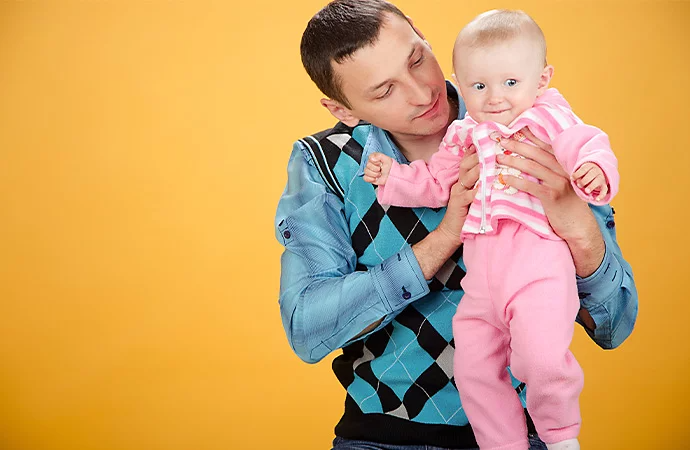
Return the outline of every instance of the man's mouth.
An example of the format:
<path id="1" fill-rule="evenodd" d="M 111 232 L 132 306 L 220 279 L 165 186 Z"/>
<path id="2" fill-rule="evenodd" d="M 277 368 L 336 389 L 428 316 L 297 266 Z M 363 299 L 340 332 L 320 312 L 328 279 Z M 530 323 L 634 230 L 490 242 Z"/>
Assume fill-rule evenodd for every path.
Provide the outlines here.
<path id="1" fill-rule="evenodd" d="M 435 100 L 433 104 L 424 112 L 416 117 L 417 119 L 421 118 L 425 118 L 432 117 L 438 110 L 440 106 L 440 100 L 441 96 L 439 95 L 438 95 Z"/>

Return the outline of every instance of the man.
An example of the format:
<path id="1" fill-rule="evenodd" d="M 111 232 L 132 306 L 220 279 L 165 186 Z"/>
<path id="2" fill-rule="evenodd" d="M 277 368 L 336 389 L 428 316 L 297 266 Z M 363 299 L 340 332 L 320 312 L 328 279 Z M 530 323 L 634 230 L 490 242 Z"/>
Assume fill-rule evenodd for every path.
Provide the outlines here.
<path id="1" fill-rule="evenodd" d="M 460 165 L 459 176 L 446 210 L 385 208 L 377 203 L 374 188 L 360 177 L 369 154 L 378 150 L 402 162 L 429 158 L 436 150 L 450 122 L 466 113 L 454 87 L 444 80 L 443 74 L 425 38 L 396 7 L 381 0 L 336 0 L 312 18 L 303 35 L 301 48 L 304 67 L 326 97 L 320 102 L 340 121 L 334 128 L 296 141 L 288 166 L 288 185 L 278 205 L 276 233 L 283 246 L 280 304 L 284 326 L 293 350 L 305 361 L 315 363 L 337 348 L 344 353 L 333 361 L 334 372 L 347 391 L 345 413 L 336 428 L 335 449 L 430 448 L 421 446 L 469 449 L 477 447 L 452 378 L 452 317 L 463 294 L 459 283 L 464 273 L 460 232 L 475 191 L 479 171 L 477 155 L 470 151 Z M 541 184 L 511 177 L 508 183 L 541 199 L 552 229 L 568 243 L 575 264 L 582 307 L 577 319 L 601 348 L 615 348 L 631 333 L 637 313 L 637 295 L 631 271 L 616 242 L 612 207 L 590 207 L 578 198 L 548 146 L 529 136 L 539 147 L 508 141 L 503 147 L 527 157 L 498 160 L 536 177 Z M 532 449 L 545 448 L 530 423 Z M 514 385 L 524 404 L 525 385 L 514 379 Z"/>

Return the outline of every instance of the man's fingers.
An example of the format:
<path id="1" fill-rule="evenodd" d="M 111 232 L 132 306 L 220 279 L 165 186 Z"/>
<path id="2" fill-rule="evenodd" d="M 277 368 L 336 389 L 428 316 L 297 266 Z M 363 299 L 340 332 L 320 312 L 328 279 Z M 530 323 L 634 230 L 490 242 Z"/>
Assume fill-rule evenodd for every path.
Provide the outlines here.
<path id="1" fill-rule="evenodd" d="M 541 198 L 543 191 L 543 185 L 511 175 L 506 174 L 501 176 L 506 185 L 514 187 L 520 191 L 522 191 L 532 195 L 538 198 Z"/>
<path id="2" fill-rule="evenodd" d="M 461 190 L 459 191 L 455 190 L 451 190 L 451 194 L 454 200 L 453 203 L 458 205 L 464 209 L 465 215 L 467 212 L 467 208 L 473 201 L 478 191 L 479 187 L 475 187 L 467 190 Z"/>
<path id="3" fill-rule="evenodd" d="M 552 154 L 554 153 L 552 146 L 539 139 L 526 127 L 520 130 L 525 136 L 527 139 L 542 149 Z"/>
<path id="4" fill-rule="evenodd" d="M 475 149 L 474 145 L 471 145 L 461 160 L 459 168 L 458 179 L 466 189 L 471 189 L 476 183 L 479 178 L 480 172 L 479 157 Z"/>
<path id="5" fill-rule="evenodd" d="M 557 184 L 557 179 L 561 179 L 568 176 L 559 165 L 557 171 L 550 168 L 534 160 L 502 155 L 498 155 L 497 160 L 500 164 L 517 169 L 522 172 L 530 175 L 546 183 L 550 183 Z"/>
<path id="6" fill-rule="evenodd" d="M 460 169 L 463 170 L 467 171 L 479 165 L 479 157 L 476 153 L 467 156 L 462 159 L 460 163 Z"/>
<path id="7" fill-rule="evenodd" d="M 462 181 L 461 185 L 464 185 L 465 189 L 471 190 L 476 184 L 479 178 L 480 174 L 480 166 L 476 164 L 476 166 L 469 170 L 459 177 L 459 181 Z"/>
<path id="8" fill-rule="evenodd" d="M 478 192 L 479 187 L 478 186 L 463 192 L 464 198 L 463 198 L 467 205 L 470 205 L 474 200 Z"/>
<path id="9" fill-rule="evenodd" d="M 565 171 L 558 162 L 553 154 L 546 150 L 532 145 L 511 140 L 501 140 L 501 146 L 506 149 L 521 155 L 530 160 L 534 161 L 560 175 L 566 175 Z M 498 155 L 499 163 L 520 169 L 517 165 L 521 158 L 507 157 L 503 155 Z M 530 174 L 536 176 L 535 172 Z"/>

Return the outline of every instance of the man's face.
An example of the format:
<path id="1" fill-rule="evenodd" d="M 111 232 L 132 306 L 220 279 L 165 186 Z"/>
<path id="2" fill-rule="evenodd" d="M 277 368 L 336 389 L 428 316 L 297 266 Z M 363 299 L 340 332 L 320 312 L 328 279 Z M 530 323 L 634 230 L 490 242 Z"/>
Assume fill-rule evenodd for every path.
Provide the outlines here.
<path id="1" fill-rule="evenodd" d="M 482 48 L 470 49 L 460 48 L 454 66 L 459 88 L 470 116 L 478 122 L 491 121 L 508 125 L 523 112 L 533 106 L 536 99 L 544 90 L 548 80 L 542 77 L 544 70 L 543 57 L 536 42 L 526 37 L 519 37 L 507 41 L 494 44 Z"/>
<path id="2" fill-rule="evenodd" d="M 358 119 L 367 121 L 396 135 L 428 136 L 444 131 L 449 121 L 449 107 L 443 73 L 430 48 L 406 20 L 390 13 L 384 21 L 377 40 L 374 44 L 360 49 L 340 64 L 333 63 L 335 74 L 340 80 L 343 92 L 351 106 L 350 113 Z"/>

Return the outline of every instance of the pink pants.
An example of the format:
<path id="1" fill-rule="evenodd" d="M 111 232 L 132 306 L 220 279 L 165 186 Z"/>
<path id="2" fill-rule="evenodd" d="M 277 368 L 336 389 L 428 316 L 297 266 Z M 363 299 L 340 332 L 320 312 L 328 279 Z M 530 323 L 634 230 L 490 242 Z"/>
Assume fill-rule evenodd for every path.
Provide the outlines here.
<path id="1" fill-rule="evenodd" d="M 463 406 L 481 449 L 528 450 L 527 431 L 523 408 L 511 383 L 506 367 L 510 365 L 513 375 L 527 385 L 527 407 L 541 439 L 548 444 L 577 437 L 581 421 L 578 400 L 584 381 L 583 372 L 569 349 L 579 305 L 574 264 L 566 242 L 543 239 L 515 221 L 501 220 L 495 235 L 479 235 L 464 242 L 463 257 L 468 271 L 461 284 L 465 292 L 453 321 L 455 345 L 454 375 Z"/>

